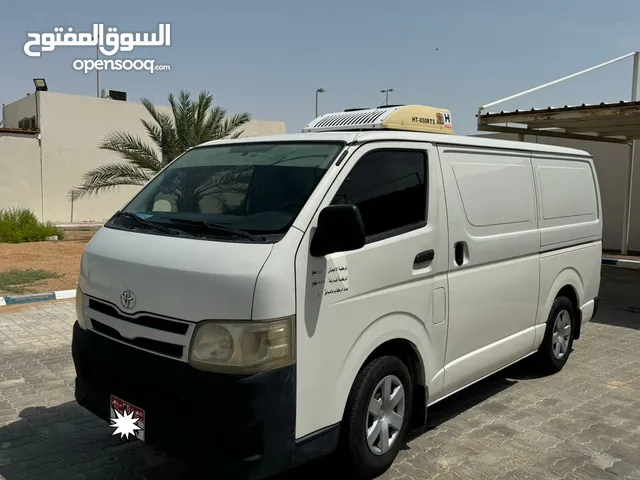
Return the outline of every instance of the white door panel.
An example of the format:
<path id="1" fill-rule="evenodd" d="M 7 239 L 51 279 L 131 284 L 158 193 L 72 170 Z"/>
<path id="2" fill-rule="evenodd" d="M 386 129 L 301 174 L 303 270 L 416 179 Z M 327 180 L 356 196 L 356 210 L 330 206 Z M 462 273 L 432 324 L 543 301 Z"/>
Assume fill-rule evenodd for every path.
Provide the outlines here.
<path id="1" fill-rule="evenodd" d="M 591 161 L 584 158 L 562 158 L 537 153 L 532 156 L 532 161 L 539 191 L 542 200 L 539 206 L 539 218 L 541 233 L 541 245 L 544 250 L 555 249 L 582 242 L 599 240 L 602 235 L 601 207 L 598 194 L 596 173 Z"/>
<path id="2" fill-rule="evenodd" d="M 533 277 L 538 278 L 539 260 L 536 256 L 509 261 L 451 271 L 449 276 L 450 321 L 449 338 L 447 348 L 447 363 L 483 347 L 533 326 L 537 309 L 538 289 L 532 282 Z"/>
<path id="3" fill-rule="evenodd" d="M 388 340 L 400 337 L 411 342 L 423 359 L 426 382 L 434 377 L 444 364 L 447 322 L 440 312 L 437 325 L 433 321 L 432 299 L 435 278 L 441 288 L 446 288 L 446 228 L 441 228 L 445 202 L 438 198 L 440 179 L 435 151 L 429 144 L 397 142 L 365 144 L 346 163 L 322 201 L 301 243 L 296 257 L 297 347 L 297 387 L 296 438 L 341 421 L 347 396 L 357 373 L 368 356 L 376 347 Z M 345 180 L 353 182 L 352 171 L 360 158 L 367 159 L 367 154 L 383 149 L 403 149 L 416 150 L 427 154 L 427 223 L 408 231 L 367 243 L 362 249 L 314 258 L 309 255 L 309 247 L 320 210 L 331 203 Z M 434 249 L 434 260 L 414 266 L 416 254 Z M 439 296 L 438 310 L 447 309 Z M 371 218 L 365 211 L 365 229 Z M 398 215 L 407 215 L 399 210 Z"/>
<path id="4" fill-rule="evenodd" d="M 449 227 L 449 327 L 445 366 L 445 383 L 444 394 L 448 394 L 486 374 L 508 364 L 513 356 L 523 356 L 531 350 L 535 336 L 533 329 L 537 311 L 539 280 L 539 255 L 540 236 L 537 226 L 535 188 L 530 154 L 526 152 L 508 152 L 495 150 L 440 146 L 439 151 L 447 203 Z"/>

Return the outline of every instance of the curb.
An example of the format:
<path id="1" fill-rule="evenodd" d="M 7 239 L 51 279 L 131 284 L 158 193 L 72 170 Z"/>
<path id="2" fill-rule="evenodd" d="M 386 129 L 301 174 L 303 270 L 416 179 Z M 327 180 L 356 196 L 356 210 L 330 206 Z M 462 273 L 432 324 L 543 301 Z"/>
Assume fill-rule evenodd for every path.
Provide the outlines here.
<path id="1" fill-rule="evenodd" d="M 71 290 L 58 291 L 46 293 L 18 295 L 14 296 L 0 297 L 0 307 L 3 306 L 23 304 L 64 299 L 75 298 L 76 290 Z"/>
<path id="2" fill-rule="evenodd" d="M 640 261 L 636 260 L 632 260 L 613 258 L 602 258 L 602 265 L 604 265 L 634 269 L 640 269 Z"/>

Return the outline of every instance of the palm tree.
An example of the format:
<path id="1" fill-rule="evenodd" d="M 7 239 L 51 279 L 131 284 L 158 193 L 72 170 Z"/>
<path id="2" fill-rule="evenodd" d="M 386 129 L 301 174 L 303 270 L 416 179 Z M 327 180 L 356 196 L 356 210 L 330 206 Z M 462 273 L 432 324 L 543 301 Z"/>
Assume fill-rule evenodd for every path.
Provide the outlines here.
<path id="1" fill-rule="evenodd" d="M 177 100 L 172 93 L 168 98 L 172 111 L 171 115 L 158 111 L 151 101 L 145 98 L 140 101 L 154 121 L 141 120 L 154 146 L 148 144 L 138 137 L 120 131 L 109 134 L 99 145 L 100 149 L 117 152 L 126 162 L 112 163 L 100 166 L 85 173 L 79 185 L 71 189 L 69 195 L 73 200 L 126 185 L 140 186 L 144 185 L 165 166 L 188 149 L 204 142 L 227 138 L 238 138 L 243 132 L 236 130 L 251 119 L 250 113 L 242 113 L 229 116 L 224 108 L 218 106 L 211 108 L 213 97 L 208 91 L 202 91 L 195 103 L 188 92 L 181 91 Z"/>

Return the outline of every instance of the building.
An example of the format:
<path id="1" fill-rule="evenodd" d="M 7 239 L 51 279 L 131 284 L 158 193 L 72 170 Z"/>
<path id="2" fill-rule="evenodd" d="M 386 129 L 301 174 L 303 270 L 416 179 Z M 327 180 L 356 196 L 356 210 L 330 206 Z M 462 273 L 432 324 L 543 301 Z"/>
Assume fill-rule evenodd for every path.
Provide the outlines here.
<path id="1" fill-rule="evenodd" d="M 56 223 L 100 222 L 106 220 L 138 191 L 139 187 L 126 186 L 94 196 L 83 198 L 72 202 L 69 197 L 69 191 L 78 184 L 85 172 L 106 163 L 125 161 L 115 153 L 99 149 L 98 144 L 108 134 L 115 131 L 125 131 L 146 141 L 149 137 L 140 119 L 152 120 L 141 103 L 40 91 L 3 107 L 4 128 L 0 128 L 0 209 L 16 206 L 29 208 L 45 221 Z M 277 121 L 252 120 L 242 127 L 244 137 L 285 133 L 285 123 Z M 170 107 L 158 107 L 162 111 L 171 112 Z"/>

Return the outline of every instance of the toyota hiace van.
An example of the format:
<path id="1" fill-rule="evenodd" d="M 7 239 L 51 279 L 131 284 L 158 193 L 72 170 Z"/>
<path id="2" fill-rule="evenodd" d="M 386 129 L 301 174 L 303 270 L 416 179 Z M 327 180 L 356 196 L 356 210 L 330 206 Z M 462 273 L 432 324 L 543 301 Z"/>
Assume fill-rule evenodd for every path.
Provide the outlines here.
<path id="1" fill-rule="evenodd" d="M 191 148 L 163 169 L 95 234 L 82 256 L 72 348 L 77 375 L 75 395 L 78 403 L 107 421 L 117 412 L 133 413 L 138 420 L 137 438 L 160 449 L 206 460 L 213 475 L 228 471 L 220 478 L 265 477 L 333 452 L 339 453 L 355 477 L 371 478 L 391 466 L 410 427 L 426 423 L 427 407 L 528 356 L 546 372 L 558 372 L 566 364 L 586 322 L 596 315 L 601 268 L 602 208 L 592 156 L 583 151 L 547 145 L 454 135 L 448 109 L 411 105 L 326 114 L 314 120 L 301 133 L 217 141 Z"/>

